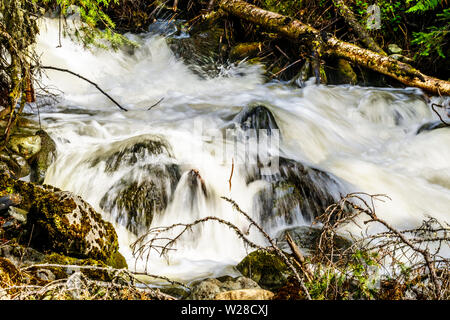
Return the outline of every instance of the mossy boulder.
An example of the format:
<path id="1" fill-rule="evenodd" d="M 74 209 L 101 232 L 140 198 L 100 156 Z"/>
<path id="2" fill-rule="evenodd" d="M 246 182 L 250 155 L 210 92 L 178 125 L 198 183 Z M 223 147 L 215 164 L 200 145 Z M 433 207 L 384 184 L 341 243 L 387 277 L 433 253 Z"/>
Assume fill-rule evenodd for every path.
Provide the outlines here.
<path id="1" fill-rule="evenodd" d="M 28 243 L 29 238 L 31 247 L 43 252 L 54 252 L 73 257 L 83 259 L 91 258 L 119 268 L 126 265 L 125 259 L 118 252 L 118 244 L 117 235 L 112 224 L 103 220 L 100 214 L 95 211 L 90 205 L 78 196 L 47 185 L 36 185 L 32 183 L 14 179 L 4 173 L 0 173 L 0 197 L 12 194 L 19 194 L 22 200 L 17 207 L 28 212 L 26 216 L 27 220 L 23 230 L 24 235 L 20 240 Z"/>
<path id="2" fill-rule="evenodd" d="M 256 250 L 245 257 L 236 267 L 244 276 L 253 280 L 264 289 L 271 290 L 275 290 L 286 284 L 287 280 L 291 273 L 284 261 L 278 255 L 262 250 Z"/>
<path id="3" fill-rule="evenodd" d="M 56 279 L 62 279 L 66 278 L 75 272 L 79 271 L 89 279 L 109 282 L 121 275 L 114 269 L 126 269 L 127 267 L 125 260 L 118 259 L 119 264 L 113 265 L 99 260 L 95 260 L 90 258 L 86 259 L 80 259 L 63 255 L 56 253 L 52 253 L 45 256 L 40 263 L 45 264 L 62 265 L 60 266 L 44 267 L 53 273 Z M 42 270 L 43 268 L 37 267 L 32 270 Z M 75 266 L 86 267 L 94 267 L 92 268 L 78 268 Z M 115 255 L 122 257 L 119 252 Z M 113 267 L 113 270 L 107 267 Z M 65 264 L 69 267 L 64 267 Z"/>
<path id="4" fill-rule="evenodd" d="M 29 211 L 27 224 L 29 229 L 33 228 L 31 243 L 38 249 L 57 252 L 67 255 L 82 258 L 89 258 L 106 261 L 117 251 L 118 247 L 117 235 L 111 223 L 103 221 L 100 214 L 96 212 L 91 206 L 80 197 L 69 192 L 61 191 L 56 192 L 50 192 L 37 199 L 33 204 Z"/>
<path id="5" fill-rule="evenodd" d="M 17 268 L 10 260 L 6 259 L 7 258 L 0 257 L 0 288 L 2 287 L 14 285 L 19 282 L 21 281 L 21 277 L 20 272 Z"/>

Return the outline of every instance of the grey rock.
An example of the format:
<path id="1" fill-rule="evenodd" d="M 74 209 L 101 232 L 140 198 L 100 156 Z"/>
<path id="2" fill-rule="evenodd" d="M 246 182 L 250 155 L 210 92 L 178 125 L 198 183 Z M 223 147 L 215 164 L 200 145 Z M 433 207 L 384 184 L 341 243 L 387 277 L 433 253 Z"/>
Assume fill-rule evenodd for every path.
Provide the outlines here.
<path id="1" fill-rule="evenodd" d="M 260 288 L 258 284 L 254 281 L 248 278 L 244 277 L 238 277 L 234 278 L 230 276 L 224 276 L 226 277 L 215 278 L 211 278 L 199 281 L 193 283 L 191 292 L 187 299 L 190 300 L 210 300 L 214 299 L 216 295 L 222 292 L 231 291 L 231 290 L 248 289 Z"/>

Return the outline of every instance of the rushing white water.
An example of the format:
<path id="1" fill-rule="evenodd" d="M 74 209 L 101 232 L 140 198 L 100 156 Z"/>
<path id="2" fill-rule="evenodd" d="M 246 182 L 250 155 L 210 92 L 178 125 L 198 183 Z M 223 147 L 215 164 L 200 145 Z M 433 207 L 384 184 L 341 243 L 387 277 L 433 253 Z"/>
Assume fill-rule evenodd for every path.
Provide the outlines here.
<path id="1" fill-rule="evenodd" d="M 59 103 L 41 109 L 41 118 L 46 129 L 57 143 L 58 158 L 48 171 L 45 182 L 80 195 L 114 224 L 119 235 L 120 250 L 126 257 L 131 268 L 143 269 L 146 263 L 133 259 L 129 245 L 137 238 L 119 222 L 117 208 L 103 211 L 101 203 L 105 195 L 115 198 L 114 188 L 121 185 L 121 178 L 128 173 L 138 183 L 148 183 L 144 166 L 155 168 L 163 163 L 179 167 L 179 181 L 173 186 L 166 180 L 159 181 L 170 196 L 166 208 L 154 217 L 151 227 L 191 222 L 211 215 L 232 222 L 245 232 L 249 222 L 220 197 L 225 196 L 234 199 L 243 210 L 259 221 L 259 217 L 253 200 L 256 193 L 267 185 L 267 181 L 259 180 L 248 183 L 245 169 L 235 157 L 245 157 L 243 149 L 232 154 L 231 142 L 226 140 L 227 152 L 223 153 L 222 138 L 208 143 L 207 133 L 227 128 L 231 120 L 244 106 L 262 104 L 272 112 L 280 130 L 280 155 L 315 167 L 332 174 L 340 179 L 338 186 L 328 192 L 335 195 L 358 191 L 373 194 L 387 194 L 392 200 L 376 203 L 377 215 L 400 229 L 417 226 L 427 215 L 450 223 L 450 133 L 447 128 L 416 134 L 417 129 L 426 122 L 438 119 L 416 90 L 365 88 L 353 86 L 328 86 L 308 84 L 305 88 L 297 89 L 278 83 L 263 83 L 261 66 L 244 64 L 222 68 L 218 77 L 200 77 L 172 53 L 163 37 L 151 34 L 135 36 L 141 44 L 140 49 L 112 53 L 99 49 L 87 50 L 65 38 L 59 48 L 57 22 L 46 20 L 37 45 L 44 64 L 68 69 L 84 76 L 97 83 L 129 111 L 124 113 L 91 85 L 69 74 L 48 70 L 43 80 L 44 85 L 58 88 L 62 92 Z M 231 268 L 246 255 L 247 250 L 231 229 L 210 221 L 182 238 L 169 257 L 169 263 L 155 253 L 149 258 L 149 272 L 186 280 L 233 272 Z M 108 173 L 104 158 L 134 140 L 154 136 L 167 140 L 170 150 L 166 153 L 139 157 L 135 162 Z M 290 224 L 299 225 L 307 223 L 299 211 L 292 221 L 275 220 L 269 228 L 272 234 Z M 262 245 L 265 240 L 252 228 L 248 238 Z M 204 185 L 197 182 L 192 189 L 192 169 L 198 170 Z M 233 157 L 234 161 L 231 190 L 229 184 Z M 150 110 L 146 109 L 162 98 L 161 102 Z"/>

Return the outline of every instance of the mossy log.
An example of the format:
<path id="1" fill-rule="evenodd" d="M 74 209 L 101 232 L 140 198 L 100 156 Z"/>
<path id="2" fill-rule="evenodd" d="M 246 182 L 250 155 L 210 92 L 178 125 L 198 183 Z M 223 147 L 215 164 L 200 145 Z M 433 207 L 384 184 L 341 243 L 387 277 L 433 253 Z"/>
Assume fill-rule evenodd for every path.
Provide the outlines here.
<path id="1" fill-rule="evenodd" d="M 408 86 L 420 88 L 433 94 L 442 95 L 450 95 L 450 82 L 431 77 L 424 74 L 410 65 L 389 57 L 344 41 L 340 40 L 333 36 L 323 33 L 316 29 L 296 19 L 262 9 L 241 0 L 221 0 L 220 5 L 222 9 L 230 14 L 245 20 L 262 26 L 285 37 L 296 40 L 309 39 L 314 47 L 318 47 L 322 55 L 326 54 L 345 59 L 352 62 L 395 79 Z"/>

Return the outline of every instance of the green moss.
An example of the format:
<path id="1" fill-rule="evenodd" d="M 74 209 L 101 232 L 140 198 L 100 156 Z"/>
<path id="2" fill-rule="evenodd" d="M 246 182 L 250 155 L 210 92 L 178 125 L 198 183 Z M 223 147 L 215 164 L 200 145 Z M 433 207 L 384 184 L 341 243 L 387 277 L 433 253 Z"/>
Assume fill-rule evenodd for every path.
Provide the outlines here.
<path id="1" fill-rule="evenodd" d="M 283 1 L 275 0 L 262 0 L 258 2 L 260 2 L 262 8 L 270 11 L 279 13 L 284 15 L 293 17 L 301 9 L 302 5 L 302 1 L 296 0 L 287 0 Z"/>
<path id="2" fill-rule="evenodd" d="M 106 262 L 106 264 L 114 268 L 119 269 L 128 268 L 128 266 L 126 260 L 120 252 L 116 252 L 112 254 L 112 255 Z"/>
<path id="3" fill-rule="evenodd" d="M 270 290 L 276 289 L 284 285 L 286 282 L 290 272 L 287 266 L 281 258 L 274 254 L 261 250 L 256 250 L 245 257 L 236 267 L 244 276 L 250 278 L 259 284 L 262 288 Z"/>

